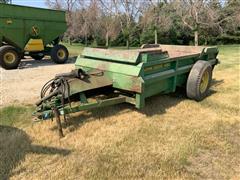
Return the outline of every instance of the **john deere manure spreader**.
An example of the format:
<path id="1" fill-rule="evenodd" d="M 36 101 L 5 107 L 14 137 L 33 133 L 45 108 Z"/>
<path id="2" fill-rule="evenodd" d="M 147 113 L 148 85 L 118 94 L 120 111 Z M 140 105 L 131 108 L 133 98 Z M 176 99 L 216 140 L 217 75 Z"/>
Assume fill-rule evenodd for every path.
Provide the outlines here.
<path id="1" fill-rule="evenodd" d="M 60 11 L 45 9 L 29 7 L 6 4 L 0 3 L 0 64 L 3 68 L 8 69 L 13 69 L 17 68 L 19 64 L 21 59 L 26 55 L 30 56 L 34 59 L 38 60 L 42 59 L 46 55 L 50 55 L 53 61 L 57 63 L 64 63 L 68 58 L 68 50 L 63 45 L 59 45 L 59 41 L 66 30 L 65 13 L 64 11 Z"/>
<path id="2" fill-rule="evenodd" d="M 57 74 L 55 78 L 46 83 L 42 89 L 41 94 L 41 99 L 36 103 L 37 107 L 35 114 L 39 121 L 56 117 L 57 122 L 59 129 L 60 136 L 63 136 L 60 118 L 61 114 L 65 119 L 65 115 L 70 113 L 123 103 L 128 103 L 132 104 L 139 109 L 144 108 L 146 98 L 162 93 L 163 94 L 174 92 L 177 87 L 186 87 L 187 96 L 192 99 L 199 101 L 206 97 L 212 80 L 212 71 L 214 67 L 218 62 L 217 58 L 218 49 L 214 47 L 200 47 L 163 45 L 153 48 L 148 45 L 144 45 L 141 49 L 133 50 L 113 50 L 90 48 L 85 48 L 82 54 L 77 59 L 75 66 L 75 70 L 69 73 Z"/>

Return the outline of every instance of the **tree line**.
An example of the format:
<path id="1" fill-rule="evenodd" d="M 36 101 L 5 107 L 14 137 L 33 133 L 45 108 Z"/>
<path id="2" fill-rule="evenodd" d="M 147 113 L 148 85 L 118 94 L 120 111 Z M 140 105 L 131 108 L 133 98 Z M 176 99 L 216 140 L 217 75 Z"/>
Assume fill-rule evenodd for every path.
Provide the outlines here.
<path id="1" fill-rule="evenodd" d="M 67 13 L 67 19 L 68 29 L 64 38 L 71 43 L 76 41 L 87 45 L 102 46 L 138 46 L 144 43 L 187 44 L 203 45 L 210 44 L 240 44 L 240 0 L 45 0 L 47 6 L 52 9 L 65 10 Z"/>

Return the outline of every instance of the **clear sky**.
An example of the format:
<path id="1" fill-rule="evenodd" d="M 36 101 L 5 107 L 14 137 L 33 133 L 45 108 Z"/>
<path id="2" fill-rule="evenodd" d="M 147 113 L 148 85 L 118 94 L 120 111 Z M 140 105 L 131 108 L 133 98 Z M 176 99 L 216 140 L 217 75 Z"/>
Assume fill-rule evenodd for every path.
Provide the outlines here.
<path id="1" fill-rule="evenodd" d="M 45 4 L 45 0 L 12 0 L 12 4 L 22 5 L 27 6 L 38 7 L 43 8 L 47 8 Z"/>

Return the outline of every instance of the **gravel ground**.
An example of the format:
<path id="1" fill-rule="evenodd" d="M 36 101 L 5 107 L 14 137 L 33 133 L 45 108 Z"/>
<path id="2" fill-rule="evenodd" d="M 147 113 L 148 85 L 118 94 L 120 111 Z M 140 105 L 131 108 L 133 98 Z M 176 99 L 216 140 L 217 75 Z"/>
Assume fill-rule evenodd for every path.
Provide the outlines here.
<path id="1" fill-rule="evenodd" d="M 0 67 L 0 106 L 7 106 L 11 104 L 32 104 L 39 99 L 39 96 L 41 88 L 48 80 L 52 78 L 58 73 L 67 72 L 74 68 L 74 59 L 70 59 L 68 63 L 59 65 L 54 63 L 50 60 L 46 59 L 39 61 L 34 60 L 30 59 L 23 59 L 18 69 L 14 70 L 6 70 Z"/>

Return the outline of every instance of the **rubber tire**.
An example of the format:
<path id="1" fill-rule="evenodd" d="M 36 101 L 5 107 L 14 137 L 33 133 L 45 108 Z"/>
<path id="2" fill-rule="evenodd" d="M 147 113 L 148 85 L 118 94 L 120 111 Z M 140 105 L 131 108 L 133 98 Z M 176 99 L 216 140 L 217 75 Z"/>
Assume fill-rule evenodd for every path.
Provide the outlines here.
<path id="1" fill-rule="evenodd" d="M 0 64 L 4 69 L 11 70 L 9 69 L 14 69 L 18 68 L 18 66 L 21 60 L 20 56 L 16 48 L 12 46 L 8 45 L 3 45 L 5 46 L 0 47 Z M 11 52 L 15 54 L 16 58 L 16 59 L 13 63 L 9 64 L 4 62 L 3 58 L 5 53 L 8 53 L 6 52 Z"/>
<path id="2" fill-rule="evenodd" d="M 44 55 L 32 54 L 31 57 L 35 60 L 42 60 L 44 57 Z"/>
<path id="3" fill-rule="evenodd" d="M 66 62 L 68 59 L 69 53 L 66 47 L 62 45 L 55 45 L 51 50 L 50 56 L 51 54 L 51 58 L 55 63 L 59 64 L 62 64 Z M 63 59 L 59 59 L 58 55 L 57 55 L 59 50 L 63 50 L 65 53 L 65 57 Z"/>
<path id="4" fill-rule="evenodd" d="M 212 67 L 210 63 L 206 61 L 200 60 L 193 65 L 193 66 L 189 74 L 187 81 L 186 91 L 187 95 L 188 98 L 193 99 L 197 101 L 200 101 L 204 99 L 207 95 L 211 84 L 212 78 Z M 205 71 L 208 71 L 209 75 L 208 84 L 206 89 L 202 94 L 200 91 L 200 86 L 202 77 Z"/>

